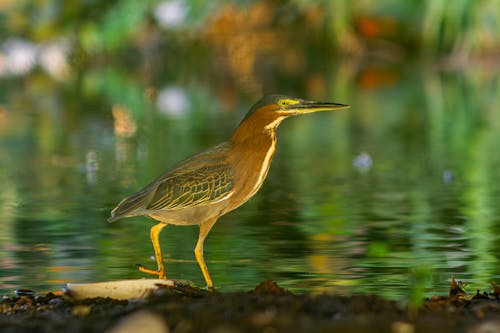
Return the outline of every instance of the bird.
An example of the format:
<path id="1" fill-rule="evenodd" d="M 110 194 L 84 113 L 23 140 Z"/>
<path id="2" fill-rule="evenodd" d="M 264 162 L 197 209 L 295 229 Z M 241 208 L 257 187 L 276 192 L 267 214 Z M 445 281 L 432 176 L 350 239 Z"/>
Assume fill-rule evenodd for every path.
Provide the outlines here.
<path id="1" fill-rule="evenodd" d="M 156 220 L 156 224 L 151 227 L 150 234 L 158 269 L 150 269 L 138 264 L 140 272 L 156 275 L 160 279 L 167 279 L 165 266 L 159 240 L 159 235 L 163 228 L 169 224 L 176 225 L 199 225 L 198 239 L 194 251 L 195 257 L 209 290 L 213 290 L 214 285 L 204 259 L 204 241 L 213 226 L 220 217 L 244 204 L 259 190 L 267 175 L 277 145 L 276 130 L 282 121 L 287 118 L 308 113 L 347 109 L 348 105 L 338 103 L 309 101 L 284 95 L 273 94 L 264 96 L 252 106 L 229 140 L 216 145 L 181 161 L 166 171 L 141 190 L 125 198 L 112 210 L 108 221 L 113 222 L 124 217 L 146 216 Z"/>

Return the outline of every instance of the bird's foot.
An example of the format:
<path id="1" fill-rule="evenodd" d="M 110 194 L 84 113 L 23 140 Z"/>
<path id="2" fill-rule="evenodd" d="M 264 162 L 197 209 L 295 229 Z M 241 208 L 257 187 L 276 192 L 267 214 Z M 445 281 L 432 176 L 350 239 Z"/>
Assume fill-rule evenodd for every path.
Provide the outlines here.
<path id="1" fill-rule="evenodd" d="M 167 280 L 166 273 L 164 270 L 155 270 L 146 268 L 140 264 L 136 264 L 136 265 L 141 272 L 154 275 L 157 275 L 159 279 L 162 279 Z"/>

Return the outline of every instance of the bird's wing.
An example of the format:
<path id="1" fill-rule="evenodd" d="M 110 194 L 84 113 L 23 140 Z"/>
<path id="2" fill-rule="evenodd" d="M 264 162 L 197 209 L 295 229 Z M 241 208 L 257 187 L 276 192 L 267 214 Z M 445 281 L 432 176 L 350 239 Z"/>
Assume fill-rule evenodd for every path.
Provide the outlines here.
<path id="1" fill-rule="evenodd" d="M 233 187 L 233 181 L 230 167 L 228 163 L 221 163 L 212 165 L 205 165 L 199 168 L 188 171 L 179 170 L 175 173 L 167 178 L 161 180 L 158 184 L 154 195 L 147 206 L 147 210 L 164 210 L 193 207 L 217 202 L 229 196 Z"/>
<path id="2" fill-rule="evenodd" d="M 142 190 L 126 198 L 112 211 L 110 221 L 126 216 L 140 215 L 146 211 L 157 210 L 171 210 L 205 205 L 217 202 L 229 197 L 232 193 L 234 182 L 232 172 L 227 159 L 227 153 L 229 149 L 229 143 L 223 143 L 191 157 L 181 162 L 163 174 Z"/>

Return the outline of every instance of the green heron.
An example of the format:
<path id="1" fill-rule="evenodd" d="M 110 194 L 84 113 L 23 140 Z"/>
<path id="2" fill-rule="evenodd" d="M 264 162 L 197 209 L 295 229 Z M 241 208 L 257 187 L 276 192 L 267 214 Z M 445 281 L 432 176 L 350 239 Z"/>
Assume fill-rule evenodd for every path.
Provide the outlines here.
<path id="1" fill-rule="evenodd" d="M 155 270 L 138 265 L 141 272 L 157 275 L 161 279 L 166 279 L 166 271 L 158 238 L 161 231 L 167 224 L 182 225 L 199 225 L 199 237 L 194 251 L 196 259 L 209 289 L 213 289 L 213 283 L 204 260 L 203 248 L 205 238 L 219 217 L 237 208 L 251 198 L 260 188 L 268 172 L 276 146 L 276 129 L 285 118 L 298 115 L 320 111 L 340 110 L 350 107 L 342 104 L 307 101 L 301 99 L 280 95 L 267 95 L 254 105 L 246 115 L 230 139 L 182 161 L 165 172 L 141 190 L 123 199 L 112 211 L 108 221 L 112 222 L 120 218 L 145 215 L 160 222 L 151 228 L 150 235 L 159 269 Z"/>

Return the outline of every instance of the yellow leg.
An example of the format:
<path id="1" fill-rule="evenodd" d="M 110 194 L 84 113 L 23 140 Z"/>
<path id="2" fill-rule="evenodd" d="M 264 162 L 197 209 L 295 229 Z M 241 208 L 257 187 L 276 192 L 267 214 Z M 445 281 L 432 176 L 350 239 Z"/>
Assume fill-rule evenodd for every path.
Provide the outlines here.
<path id="1" fill-rule="evenodd" d="M 195 252 L 195 256 L 203 275 L 205 280 L 207 284 L 207 289 L 213 289 L 213 283 L 204 259 L 204 255 L 203 251 L 204 241 L 210 230 L 217 220 L 217 218 L 204 222 L 200 226 L 199 235 L 197 243 L 194 252 Z"/>
<path id="2" fill-rule="evenodd" d="M 160 223 L 155 225 L 151 228 L 150 235 L 154 250 L 156 260 L 157 260 L 158 270 L 147 269 L 141 265 L 137 265 L 140 271 L 146 273 L 150 274 L 157 275 L 159 279 L 166 279 L 166 272 L 159 241 L 159 235 L 161 231 L 168 224 Z"/>

